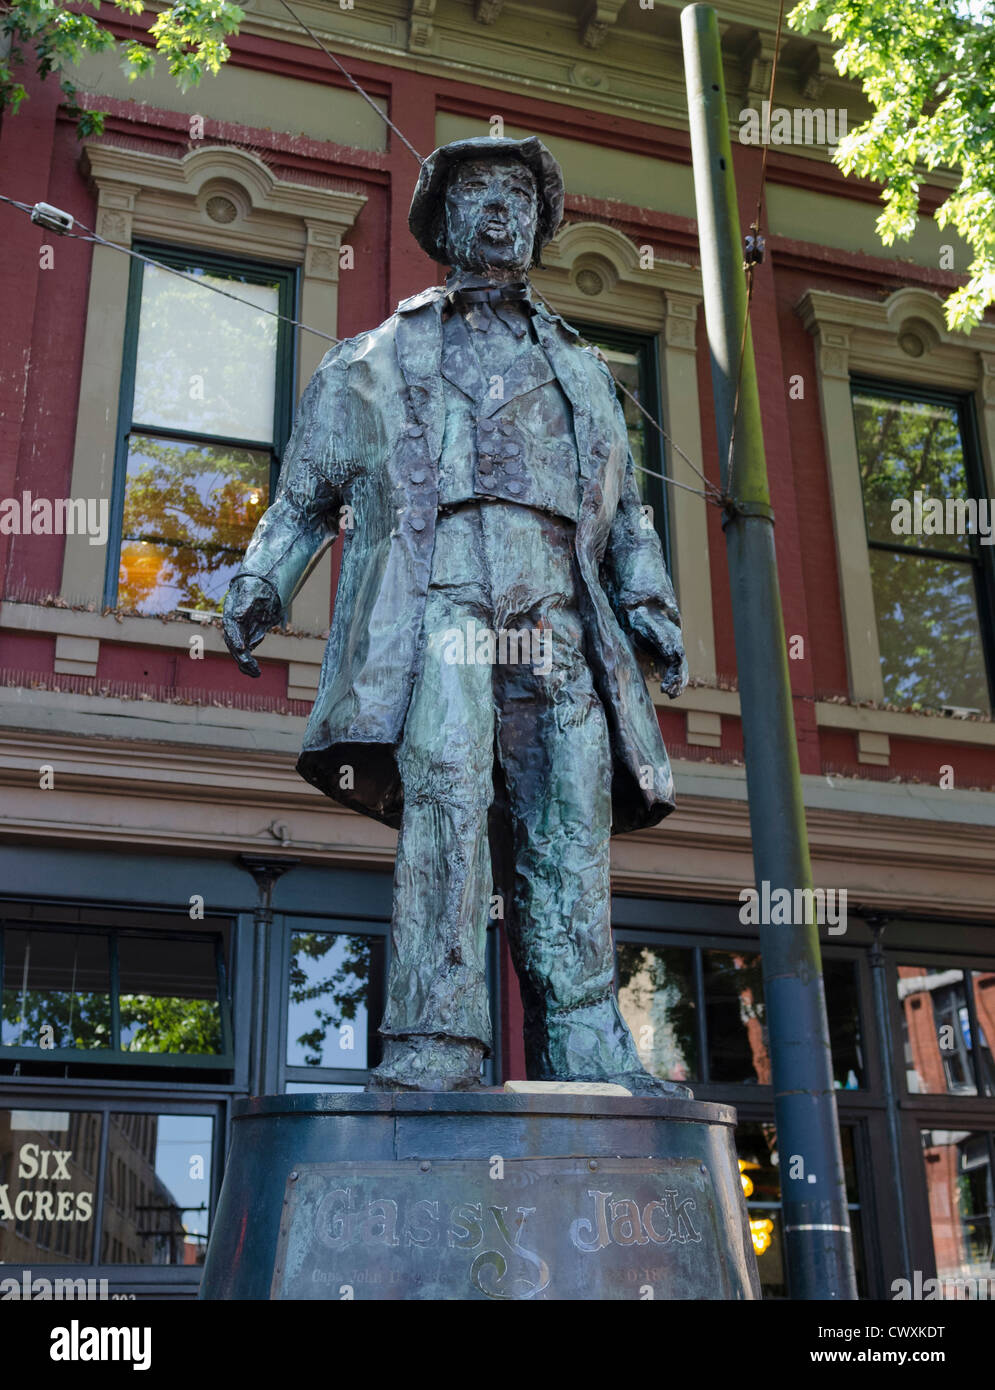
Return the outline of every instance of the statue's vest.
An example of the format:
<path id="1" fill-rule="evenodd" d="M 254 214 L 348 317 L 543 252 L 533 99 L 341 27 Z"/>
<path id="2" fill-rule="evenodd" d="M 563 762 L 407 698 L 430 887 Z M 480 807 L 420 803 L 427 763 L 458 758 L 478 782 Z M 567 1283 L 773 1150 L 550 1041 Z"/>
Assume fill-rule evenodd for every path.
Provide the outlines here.
<path id="1" fill-rule="evenodd" d="M 490 377 L 483 372 L 462 314 L 456 312 L 444 322 L 441 368 L 446 398 L 446 426 L 439 466 L 439 507 L 449 507 L 468 501 L 490 498 L 536 508 L 577 522 L 581 496 L 577 452 L 570 405 L 541 347 L 529 339 L 502 377 Z"/>

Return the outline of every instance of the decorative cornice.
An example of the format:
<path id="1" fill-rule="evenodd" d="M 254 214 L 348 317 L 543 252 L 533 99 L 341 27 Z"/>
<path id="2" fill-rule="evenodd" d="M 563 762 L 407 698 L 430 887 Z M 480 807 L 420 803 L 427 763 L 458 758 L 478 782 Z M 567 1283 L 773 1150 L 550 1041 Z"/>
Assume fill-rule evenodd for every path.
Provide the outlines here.
<path id="1" fill-rule="evenodd" d="M 845 377 L 853 368 L 878 374 L 899 368 L 904 376 L 958 389 L 983 387 L 986 369 L 985 358 L 995 351 L 995 324 L 986 322 L 976 326 L 969 335 L 948 330 L 940 296 L 919 287 L 905 286 L 880 301 L 809 289 L 795 305 L 795 312 L 819 344 L 820 366 L 826 376 Z"/>
<path id="2" fill-rule="evenodd" d="M 84 148 L 84 171 L 90 175 L 99 190 L 102 207 L 115 208 L 125 191 L 130 195 L 132 211 L 138 198 L 148 205 L 151 195 L 182 196 L 203 204 L 216 189 L 232 185 L 245 202 L 244 215 L 263 212 L 298 219 L 308 218 L 343 231 L 351 227 L 367 199 L 361 195 L 298 184 L 277 177 L 258 156 L 231 146 L 209 145 L 190 151 L 180 159 L 91 141 Z"/>
<path id="3" fill-rule="evenodd" d="M 122 738 L 78 738 L 37 730 L 0 733 L 0 784 L 5 786 L 0 832 L 6 839 L 212 855 L 280 853 L 323 865 L 391 870 L 396 840 L 394 832 L 321 796 L 295 773 L 289 738 L 280 753 L 263 744 L 252 749 L 218 746 L 229 731 L 218 729 L 218 741 L 197 747 L 136 744 Z M 809 804 L 807 816 L 816 882 L 849 889 L 851 898 L 897 911 L 938 912 L 962 918 L 990 919 L 993 884 L 990 828 L 973 813 L 957 818 L 956 806 L 974 807 L 977 798 L 945 792 L 948 816 L 889 814 L 874 805 L 875 786 L 862 793 L 865 810 Z M 660 826 L 613 840 L 613 887 L 617 890 L 735 901 L 742 887 L 753 883 L 748 806 L 743 775 L 706 778 L 691 764 L 677 765 L 679 811 Z M 43 762 L 54 767 L 54 788 L 40 790 L 37 770 Z M 807 779 L 806 797 L 818 792 L 823 779 Z M 840 803 L 859 794 L 841 793 Z"/>
<path id="4" fill-rule="evenodd" d="M 651 264 L 644 264 L 640 246 L 614 227 L 584 220 L 567 225 L 544 250 L 544 268 L 532 276 L 538 289 L 547 291 L 565 317 L 590 318 L 593 314 L 606 323 L 623 323 L 643 331 L 672 333 L 676 345 L 693 349 L 695 317 L 701 298 L 700 273 L 696 267 L 654 255 Z"/>
<path id="5" fill-rule="evenodd" d="M 603 44 L 611 28 L 616 22 L 627 0 L 587 0 L 580 17 L 580 38 L 583 45 L 589 48 L 598 48 Z"/>

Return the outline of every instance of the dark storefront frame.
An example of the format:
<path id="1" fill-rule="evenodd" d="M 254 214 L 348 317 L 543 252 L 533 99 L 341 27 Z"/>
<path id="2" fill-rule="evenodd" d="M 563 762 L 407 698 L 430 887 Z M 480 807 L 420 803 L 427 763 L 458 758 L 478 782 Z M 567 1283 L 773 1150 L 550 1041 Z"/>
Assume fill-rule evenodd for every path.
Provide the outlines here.
<path id="1" fill-rule="evenodd" d="M 231 1102 L 250 1091 L 257 997 L 253 995 L 257 896 L 253 878 L 233 861 L 156 857 L 156 874 L 148 873 L 148 857 L 4 846 L 0 854 L 6 900 L 65 903 L 71 899 L 51 893 L 52 883 L 79 885 L 71 900 L 106 907 L 178 911 L 195 887 L 215 914 L 232 920 L 230 983 L 234 1048 L 230 1080 L 201 1080 L 191 1073 L 180 1083 L 168 1070 L 157 1075 L 65 1077 L 65 1062 L 46 1075 L 11 1075 L 11 1063 L 0 1077 L 0 1104 L 21 1109 L 88 1109 L 213 1114 L 216 1118 L 211 1201 L 213 1207 L 230 1131 Z M 936 1274 L 919 1130 L 926 1127 L 995 1132 L 995 1097 L 907 1094 L 901 1062 L 901 1021 L 895 984 L 898 960 L 989 967 L 995 957 L 995 938 L 986 926 L 896 919 L 885 926 L 896 1096 L 912 1266 L 928 1278 Z M 304 1076 L 286 1065 L 287 965 L 291 930 L 350 930 L 386 937 L 390 916 L 391 874 L 298 864 L 275 888 L 268 971 L 262 999 L 266 1034 L 265 1055 L 257 1089 L 278 1092 L 289 1082 L 313 1078 L 318 1085 L 362 1085 L 366 1070 L 307 1069 Z M 892 1281 L 905 1276 L 897 1235 L 900 1219 L 894 1184 L 881 1178 L 892 1170 L 880 1045 L 875 1023 L 870 958 L 872 932 L 867 922 L 851 916 L 846 937 L 823 940 L 825 957 L 855 962 L 866 1087 L 837 1091 L 841 1123 L 852 1127 L 859 1189 L 867 1286 L 871 1297 L 889 1297 Z M 720 949 L 750 942 L 750 931 L 739 922 L 738 906 L 615 896 L 614 919 L 618 941 Z M 47 1265 L 42 1273 L 62 1271 L 108 1279 L 112 1292 L 174 1296 L 192 1296 L 200 1279 L 198 1267 Z M 772 1087 L 695 1082 L 697 1098 L 733 1102 L 743 1124 L 773 1120 Z M 498 932 L 490 932 L 492 964 L 497 964 Z M 326 913 L 333 883 L 336 918 Z M 499 1056 L 493 1070 L 493 1082 L 501 1081 Z M 493 998 L 494 1018 L 502 1017 L 497 997 Z"/>

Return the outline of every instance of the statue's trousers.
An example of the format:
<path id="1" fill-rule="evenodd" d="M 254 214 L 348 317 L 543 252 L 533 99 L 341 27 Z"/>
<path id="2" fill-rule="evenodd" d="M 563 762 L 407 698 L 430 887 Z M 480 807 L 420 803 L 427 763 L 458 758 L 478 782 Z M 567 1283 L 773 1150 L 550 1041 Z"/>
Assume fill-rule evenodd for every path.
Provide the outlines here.
<path id="1" fill-rule="evenodd" d="M 641 1067 L 613 994 L 614 965 L 610 931 L 609 859 L 611 759 L 606 719 L 585 657 L 571 523 L 519 506 L 501 503 L 473 503 L 438 518 L 431 582 L 425 611 L 421 662 L 397 759 L 404 787 L 404 808 L 397 852 L 388 1003 L 381 1031 L 386 1043 L 380 1078 L 404 1083 L 415 1056 L 444 1074 L 475 1071 L 492 1042 L 485 974 L 485 939 L 491 913 L 504 919 L 525 1005 L 527 1070 L 531 1078 L 607 1079 Z M 495 762 L 506 789 L 513 871 L 510 898 L 495 900 L 487 822 L 495 793 Z"/>

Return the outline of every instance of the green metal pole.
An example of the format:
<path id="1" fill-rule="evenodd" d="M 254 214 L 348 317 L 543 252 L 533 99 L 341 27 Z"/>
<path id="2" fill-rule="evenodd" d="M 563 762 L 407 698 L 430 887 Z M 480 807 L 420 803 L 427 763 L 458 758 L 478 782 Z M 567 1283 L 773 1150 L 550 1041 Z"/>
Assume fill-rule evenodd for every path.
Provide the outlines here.
<path id="1" fill-rule="evenodd" d="M 777 570 L 753 343 L 747 333 L 731 472 L 734 497 L 725 525 L 732 600 L 756 888 L 811 889 L 812 881 Z M 777 1127 L 784 1238 L 791 1296 L 798 1299 L 855 1299 L 856 1291 L 817 928 L 810 910 L 791 925 L 760 925 L 765 999 Z M 746 289 L 717 17 L 712 7 L 696 3 L 682 10 L 682 25 L 706 323 L 710 347 L 723 490 L 729 492 L 727 465 L 746 309 Z"/>

